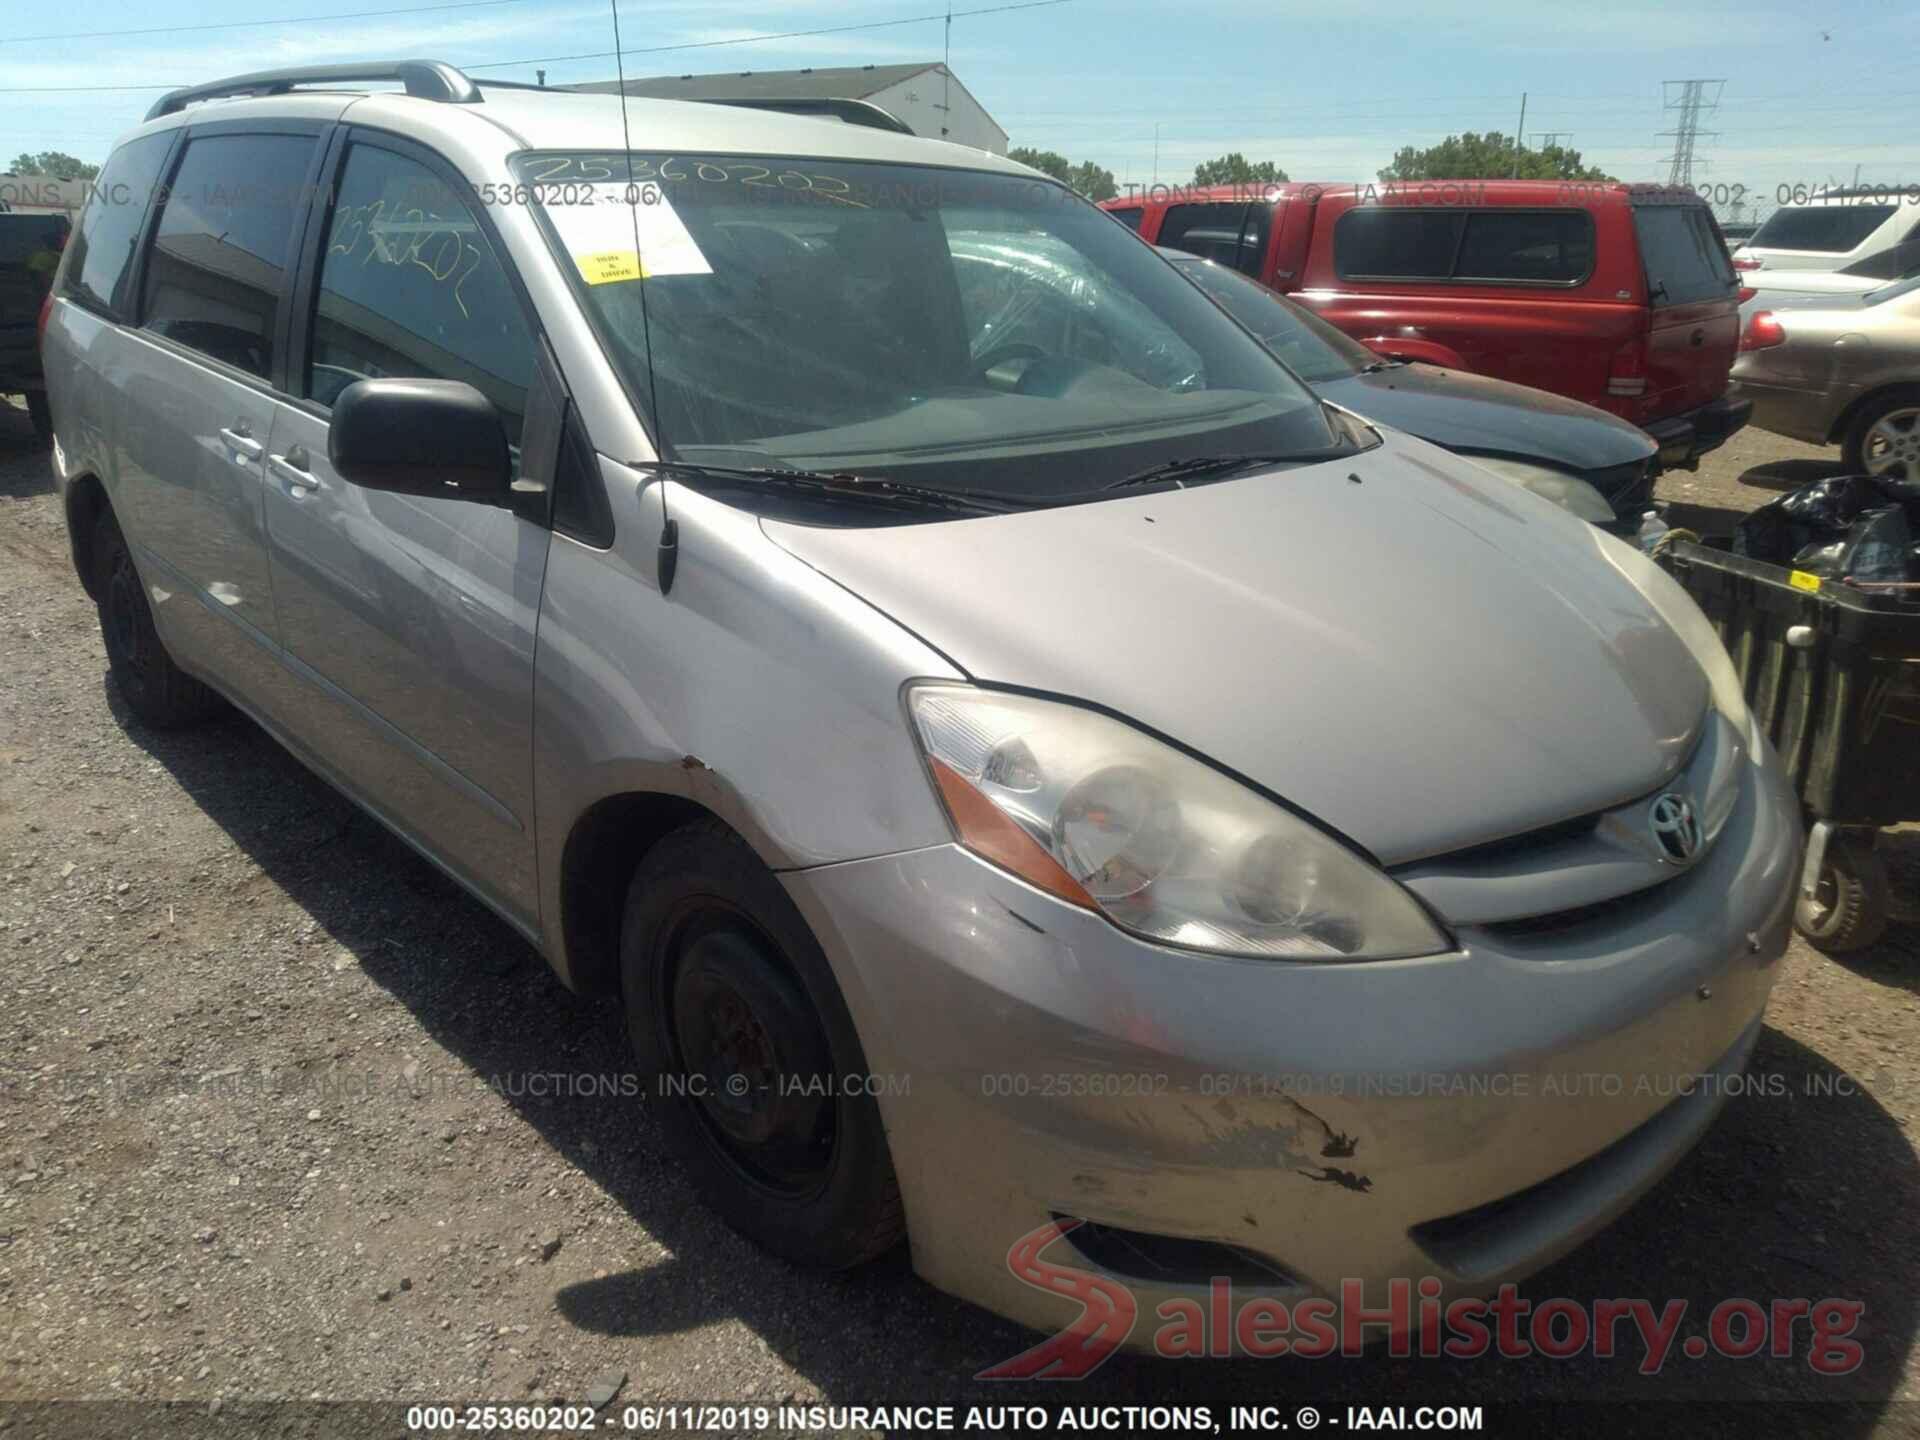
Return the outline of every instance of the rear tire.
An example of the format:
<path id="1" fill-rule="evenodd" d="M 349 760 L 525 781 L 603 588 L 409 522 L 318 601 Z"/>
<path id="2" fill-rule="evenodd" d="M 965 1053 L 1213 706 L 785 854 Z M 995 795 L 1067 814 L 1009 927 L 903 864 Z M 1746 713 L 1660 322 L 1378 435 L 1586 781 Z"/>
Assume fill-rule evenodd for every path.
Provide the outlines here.
<path id="1" fill-rule="evenodd" d="M 180 728 L 204 720 L 224 708 L 214 691 L 181 670 L 166 652 L 154 626 L 146 592 L 118 523 L 110 511 L 103 510 L 94 528 L 92 560 L 99 617 L 114 684 L 130 710 L 143 724 L 156 729 Z"/>
<path id="2" fill-rule="evenodd" d="M 1801 896 L 1796 904 L 1795 927 L 1812 945 L 1828 954 L 1846 953 L 1871 946 L 1882 937 L 1889 920 L 1890 882 L 1883 861 L 1871 845 L 1837 834 L 1829 840 L 1814 897 Z"/>
<path id="3" fill-rule="evenodd" d="M 638 866 L 628 891 L 621 937 L 623 988 L 631 1043 L 661 1127 L 704 1201 L 735 1229 L 774 1253 L 801 1264 L 838 1269 L 860 1264 L 890 1250 L 904 1236 L 904 1212 L 877 1101 L 866 1089 L 834 1082 L 867 1075 L 864 1053 L 826 957 L 778 880 L 737 835 L 711 819 L 691 824 L 659 840 Z"/>
<path id="4" fill-rule="evenodd" d="M 1845 474 L 1869 473 L 1883 475 L 1895 480 L 1920 481 L 1920 388 L 1909 386 L 1892 389 L 1871 398 L 1855 416 L 1844 435 L 1842 460 Z"/>
<path id="5" fill-rule="evenodd" d="M 26 404 L 35 433 L 42 442 L 50 442 L 54 432 L 48 395 L 44 390 L 26 391 Z"/>

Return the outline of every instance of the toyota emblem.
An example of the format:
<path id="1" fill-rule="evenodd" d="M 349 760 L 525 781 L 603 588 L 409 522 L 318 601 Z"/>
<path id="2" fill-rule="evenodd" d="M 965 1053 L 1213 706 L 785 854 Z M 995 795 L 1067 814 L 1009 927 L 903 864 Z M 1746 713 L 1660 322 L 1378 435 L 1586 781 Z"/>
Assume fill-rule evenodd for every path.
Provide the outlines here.
<path id="1" fill-rule="evenodd" d="M 1689 865 L 1698 857 L 1703 841 L 1702 827 L 1694 804 L 1690 797 L 1679 793 L 1666 793 L 1655 800 L 1651 806 L 1649 820 L 1654 841 L 1664 859 L 1677 865 Z"/>

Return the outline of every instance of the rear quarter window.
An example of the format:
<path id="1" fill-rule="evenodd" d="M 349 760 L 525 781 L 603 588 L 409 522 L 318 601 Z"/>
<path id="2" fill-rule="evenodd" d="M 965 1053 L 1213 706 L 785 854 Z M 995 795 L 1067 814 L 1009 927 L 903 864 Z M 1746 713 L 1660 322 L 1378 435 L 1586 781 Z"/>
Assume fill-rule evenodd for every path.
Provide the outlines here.
<path id="1" fill-rule="evenodd" d="M 1140 231 L 1145 210 L 1141 207 L 1113 208 L 1108 213 L 1128 228 L 1136 232 Z"/>
<path id="2" fill-rule="evenodd" d="M 160 132 L 131 140 L 114 151 L 94 182 L 70 246 L 64 295 L 115 318 L 126 318 L 132 307 L 127 288 L 133 252 L 174 136 L 172 132 Z"/>

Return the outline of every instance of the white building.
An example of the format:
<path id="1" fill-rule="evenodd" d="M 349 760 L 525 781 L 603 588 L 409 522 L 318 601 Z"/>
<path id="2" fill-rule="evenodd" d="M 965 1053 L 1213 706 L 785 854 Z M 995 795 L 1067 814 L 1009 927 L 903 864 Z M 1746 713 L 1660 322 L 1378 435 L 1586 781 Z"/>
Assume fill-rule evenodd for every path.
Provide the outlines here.
<path id="1" fill-rule="evenodd" d="M 1009 136 L 942 62 L 918 63 L 638 78 L 625 81 L 625 93 L 637 97 L 749 103 L 855 100 L 878 106 L 922 136 L 944 140 L 1005 155 Z M 574 85 L 572 89 L 615 94 L 622 88 L 617 80 Z"/>

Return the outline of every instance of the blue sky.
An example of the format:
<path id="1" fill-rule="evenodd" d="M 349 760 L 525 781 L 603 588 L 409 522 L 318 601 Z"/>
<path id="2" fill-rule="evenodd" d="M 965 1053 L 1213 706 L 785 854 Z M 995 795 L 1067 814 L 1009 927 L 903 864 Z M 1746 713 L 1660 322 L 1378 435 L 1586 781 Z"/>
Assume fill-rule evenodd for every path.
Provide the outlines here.
<path id="1" fill-rule="evenodd" d="M 1399 145 L 1432 143 L 1459 129 L 1513 131 L 1525 90 L 1527 136 L 1570 131 L 1570 143 L 1623 179 L 1665 179 L 1663 80 L 1708 76 L 1727 80 L 1695 180 L 1746 188 L 1764 213 L 1781 183 L 1920 182 L 1920 7 L 1903 0 L 1837 0 L 1820 6 L 1698 0 L 1613 0 L 1604 5 L 1485 0 L 1468 8 L 1362 0 L 1307 4 L 1281 0 L 1175 5 L 1128 0 L 1068 0 L 1053 6 L 954 19 L 953 70 L 1020 143 L 1103 163 L 1123 181 L 1143 182 L 1160 181 L 1188 179 L 1195 161 L 1230 150 L 1275 160 L 1297 179 L 1369 179 Z M 330 8 L 308 0 L 67 0 L 58 5 L 12 5 L 0 48 L 0 164 L 21 151 L 57 148 L 97 161 L 159 91 L 149 87 L 274 66 L 418 54 L 472 66 L 613 49 L 606 0 L 515 0 L 355 19 L 129 35 L 123 32 L 313 15 Z M 760 34 L 901 19 L 944 9 L 942 0 L 623 0 L 622 22 L 630 75 L 939 59 L 943 27 L 937 20 L 788 40 L 721 44 Z M 549 84 L 612 77 L 611 59 L 549 61 Z M 407 8 L 408 0 L 332 0 L 331 13 Z M 481 72 L 530 81 L 533 66 L 522 63 Z M 962 11 L 994 0 L 954 0 Z"/>

